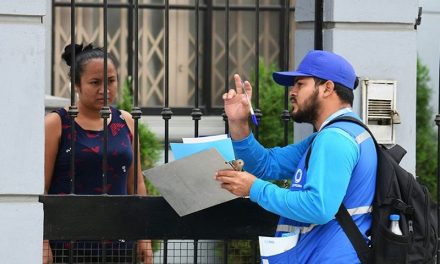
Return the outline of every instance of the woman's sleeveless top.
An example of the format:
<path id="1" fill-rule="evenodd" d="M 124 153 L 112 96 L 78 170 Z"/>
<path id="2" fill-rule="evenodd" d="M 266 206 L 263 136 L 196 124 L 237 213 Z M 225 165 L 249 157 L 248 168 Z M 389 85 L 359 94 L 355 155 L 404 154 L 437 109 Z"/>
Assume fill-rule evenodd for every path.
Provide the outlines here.
<path id="1" fill-rule="evenodd" d="M 107 165 L 106 171 L 107 175 L 104 188 L 102 161 L 103 159 L 103 153 L 104 131 L 97 131 L 85 130 L 75 122 L 75 135 L 74 139 L 75 145 L 75 174 L 74 181 L 75 185 L 74 194 L 95 195 L 106 193 L 112 195 L 123 195 L 127 194 L 127 182 L 128 172 L 133 160 L 132 141 L 132 136 L 128 127 L 119 110 L 111 107 L 112 117 L 108 126 Z M 71 153 L 71 120 L 66 110 L 62 108 L 55 111 L 61 118 L 62 126 L 62 132 L 50 187 L 49 194 L 69 194 L 71 191 L 71 171 L 70 167 Z"/>

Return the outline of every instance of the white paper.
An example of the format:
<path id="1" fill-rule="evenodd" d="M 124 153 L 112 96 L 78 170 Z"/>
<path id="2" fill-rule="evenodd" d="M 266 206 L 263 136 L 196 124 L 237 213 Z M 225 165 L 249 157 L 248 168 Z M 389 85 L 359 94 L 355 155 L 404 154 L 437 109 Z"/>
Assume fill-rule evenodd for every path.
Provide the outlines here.
<path id="1" fill-rule="evenodd" d="M 285 252 L 292 248 L 296 246 L 299 236 L 299 232 L 295 232 L 297 233 L 290 235 L 292 236 L 278 237 L 269 237 L 259 236 L 260 255 L 264 257 L 266 257 L 280 254 L 281 253 Z"/>
<path id="2" fill-rule="evenodd" d="M 216 141 L 228 138 L 227 134 L 222 134 L 220 135 L 208 136 L 204 137 L 190 138 L 182 138 L 183 143 L 196 143 L 209 142 Z"/>

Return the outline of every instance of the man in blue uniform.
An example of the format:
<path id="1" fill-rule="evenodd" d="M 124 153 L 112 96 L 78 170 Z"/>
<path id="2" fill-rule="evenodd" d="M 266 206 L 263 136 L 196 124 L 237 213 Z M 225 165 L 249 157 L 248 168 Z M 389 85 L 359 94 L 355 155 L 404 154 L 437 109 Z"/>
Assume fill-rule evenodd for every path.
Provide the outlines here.
<path id="1" fill-rule="evenodd" d="M 322 129 L 330 120 L 340 116 L 349 116 L 360 118 L 352 111 L 353 91 L 357 85 L 357 77 L 351 64 L 344 58 L 331 52 L 314 50 L 309 52 L 301 62 L 296 71 L 274 73 L 273 78 L 278 84 L 290 87 L 291 117 L 297 122 L 311 123 L 317 131 L 302 141 L 284 147 L 264 148 L 254 137 L 249 127 L 248 121 L 250 106 L 243 89 L 251 96 L 252 90 L 251 84 L 247 81 L 243 83 L 239 75 L 234 76 L 236 88 L 223 95 L 224 102 L 235 153 L 237 157 L 245 161 L 245 173 L 228 170 L 218 172 L 216 178 L 225 189 L 238 196 L 249 196 L 251 200 L 267 210 L 281 216 L 275 236 L 284 236 L 296 231 L 300 233 L 299 241 L 295 247 L 288 251 L 270 258 L 270 263 L 360 263 L 356 252 L 335 218 L 339 206 L 343 203 L 366 239 L 365 233 L 371 226 L 371 207 L 373 199 L 376 179 L 377 157 L 373 140 L 365 130 L 356 124 L 345 122 L 338 122 Z M 265 180 L 278 180 L 291 178 L 292 182 L 290 189 L 281 188 Z M 307 165 L 305 160 L 308 148 L 313 148 Z"/>

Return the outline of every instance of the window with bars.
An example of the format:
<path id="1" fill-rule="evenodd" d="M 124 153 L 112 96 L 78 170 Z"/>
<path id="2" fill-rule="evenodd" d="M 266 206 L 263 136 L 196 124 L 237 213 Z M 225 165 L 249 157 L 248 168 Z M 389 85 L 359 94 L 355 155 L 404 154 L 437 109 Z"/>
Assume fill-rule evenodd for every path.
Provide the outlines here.
<path id="1" fill-rule="evenodd" d="M 165 68 L 168 68 L 169 107 L 174 108 L 173 114 L 188 114 L 195 103 L 195 96 L 198 95 L 198 104 L 205 115 L 217 114 L 221 113 L 222 103 L 221 94 L 232 85 L 232 77 L 234 73 L 240 73 L 244 79 L 250 80 L 252 74 L 258 67 L 257 56 L 263 59 L 266 64 L 276 64 L 283 68 L 286 63 L 285 37 L 284 1 L 258 0 L 259 9 L 258 20 L 258 35 L 256 29 L 256 10 L 257 2 L 253 0 L 215 1 L 200 1 L 198 22 L 196 27 L 195 0 L 179 0 L 169 1 L 169 39 L 166 41 L 164 14 L 165 6 L 164 1 L 139 0 L 139 32 L 135 34 L 130 26 L 133 22 L 132 0 L 108 0 L 108 29 L 106 35 L 108 42 L 108 50 L 116 59 L 118 66 L 121 83 L 129 76 L 133 76 L 133 64 L 135 60 L 132 48 L 133 39 L 136 34 L 140 45 L 138 55 L 139 104 L 145 114 L 159 114 L 165 102 Z M 66 69 L 60 57 L 63 49 L 70 41 L 70 0 L 53 0 L 53 73 L 52 94 L 61 97 L 69 97 L 70 87 Z M 76 39 L 78 43 L 94 43 L 99 46 L 103 45 L 103 14 L 102 1 L 78 0 L 76 15 Z M 294 32 L 293 3 L 289 3 L 291 7 L 289 12 L 290 32 Z M 169 48 L 169 59 L 165 59 L 165 45 L 168 41 Z M 228 1 L 228 13 L 225 9 Z M 288 34 L 293 39 L 294 34 Z M 294 43 L 291 39 L 288 45 Z"/>

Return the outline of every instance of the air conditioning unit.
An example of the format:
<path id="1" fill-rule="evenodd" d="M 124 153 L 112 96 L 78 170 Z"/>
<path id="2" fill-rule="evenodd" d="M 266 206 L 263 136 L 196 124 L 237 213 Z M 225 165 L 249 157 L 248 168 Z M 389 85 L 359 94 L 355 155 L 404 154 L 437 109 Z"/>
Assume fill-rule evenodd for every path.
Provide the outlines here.
<path id="1" fill-rule="evenodd" d="M 395 144 L 395 129 L 394 125 L 400 123 L 400 118 L 396 108 L 396 81 L 386 80 L 370 80 L 366 79 L 361 81 L 362 91 L 362 117 L 365 124 L 367 125 L 374 135 L 379 144 Z"/>

